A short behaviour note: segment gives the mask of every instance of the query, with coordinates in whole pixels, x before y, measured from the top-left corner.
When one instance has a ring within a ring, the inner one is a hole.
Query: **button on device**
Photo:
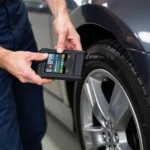
[[[49,68],[52,69],[52,65],[49,65]]]
[[[71,68],[73,64],[72,60],[67,60],[64,62],[64,66],[68,69]]]

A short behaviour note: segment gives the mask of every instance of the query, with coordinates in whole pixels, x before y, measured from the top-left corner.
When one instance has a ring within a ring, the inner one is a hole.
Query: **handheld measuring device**
[[[53,49],[46,49],[44,48],[39,51],[42,53],[48,53],[48,57],[46,60],[39,62],[38,61],[38,66],[37,73],[40,77],[45,78],[55,79],[70,80],[77,80],[82,78],[82,71],[84,63],[84,59],[86,52],[82,51],[68,50],[64,50],[63,53],[57,53],[57,51]]]
[[[56,50],[52,49],[48,49],[44,48],[39,51],[42,53],[48,53],[48,57],[46,60],[38,62],[37,74],[41,77],[44,78],[51,79],[70,80],[78,80],[82,79],[82,75],[85,62],[85,60],[100,60],[104,58],[103,56],[95,55],[89,55],[84,51],[68,50],[64,50],[63,53],[58,53]]]

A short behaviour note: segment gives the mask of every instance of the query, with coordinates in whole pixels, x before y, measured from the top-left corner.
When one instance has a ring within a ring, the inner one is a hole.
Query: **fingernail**
[[[43,55],[44,58],[48,57],[48,55],[49,54],[45,53]]]
[[[63,49],[62,48],[58,48],[57,51],[58,53],[62,53],[63,51]]]

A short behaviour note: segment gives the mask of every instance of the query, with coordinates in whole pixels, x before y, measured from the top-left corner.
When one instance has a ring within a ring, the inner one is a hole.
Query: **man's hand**
[[[81,42],[80,41],[80,37],[74,27],[68,15],[68,14],[62,14],[58,16],[54,21],[54,28],[56,35],[58,38],[58,42],[56,47],[58,52],[62,53],[61,52],[65,49],[74,50],[82,50]]]
[[[47,79],[43,79],[39,76],[36,74],[34,70],[32,70],[31,65],[32,65],[32,61],[40,61],[44,60],[49,56],[46,54],[36,53],[20,51],[16,52],[12,52],[12,51],[5,50],[3,56],[5,57],[1,58],[0,64],[1,62],[1,66],[9,72],[16,77],[23,83],[34,83],[40,85],[52,82],[52,80]]]
[[[82,47],[80,42],[80,38],[73,25],[70,18],[68,13],[67,8],[66,0],[46,0],[47,3],[55,19],[54,22],[54,28],[56,35],[58,38],[58,42],[56,46],[57,50],[57,51],[61,53],[64,49],[77,50],[82,50]]]

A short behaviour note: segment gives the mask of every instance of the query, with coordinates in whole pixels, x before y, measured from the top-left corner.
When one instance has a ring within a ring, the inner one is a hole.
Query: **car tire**
[[[149,107],[148,102],[149,100],[141,79],[138,74],[135,67],[132,62],[127,51],[118,41],[111,39],[106,39],[100,41],[89,48],[87,51],[90,54],[97,54],[105,57],[103,59],[94,61],[90,61],[86,62],[84,70],[83,80],[75,83],[74,102],[74,106],[75,122],[77,130],[80,140],[82,150],[91,150],[89,149],[98,150],[150,150],[149,137],[149,123],[147,119],[149,115]],[[115,90],[115,84],[118,88],[117,92],[113,97],[113,93]],[[117,99],[118,93],[122,93],[120,97]],[[106,99],[106,103],[102,102]],[[109,109],[106,111],[105,107]]]

